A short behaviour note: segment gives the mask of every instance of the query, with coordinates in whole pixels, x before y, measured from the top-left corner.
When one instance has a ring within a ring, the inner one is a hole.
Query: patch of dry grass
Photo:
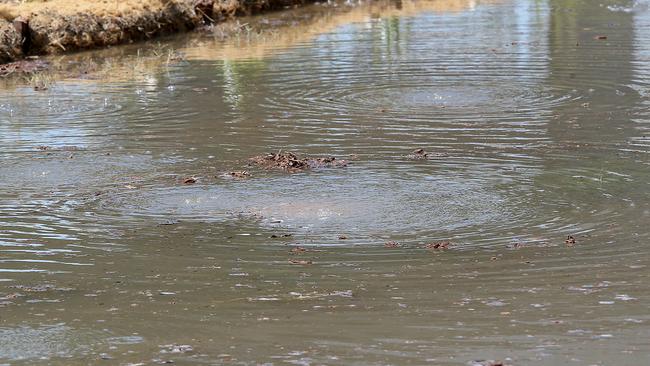
[[[44,91],[49,89],[53,85],[55,81],[54,77],[50,74],[46,72],[38,72],[25,76],[25,81],[30,85],[31,85],[34,90],[39,91]]]
[[[182,0],[100,0],[96,1],[86,0],[31,0],[33,1],[10,2],[0,3],[0,16],[8,20],[12,20],[19,16],[28,17],[30,14],[48,11],[55,11],[59,14],[64,15],[68,15],[80,13],[87,13],[99,16],[117,16],[132,15],[153,10],[158,10],[168,6],[168,3],[184,1]]]

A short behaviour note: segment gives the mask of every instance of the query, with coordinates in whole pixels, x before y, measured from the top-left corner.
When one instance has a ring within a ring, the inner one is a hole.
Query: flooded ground
[[[86,71],[37,92],[29,85],[7,85],[0,93],[0,364],[193,364],[486,365],[497,359],[509,365],[642,365],[650,363],[650,253],[648,249],[650,209],[650,14],[647,3],[627,1],[439,1],[310,7],[241,22],[241,37],[222,42],[217,31],[173,39],[159,47],[186,55],[174,62],[143,59],[139,45],[66,58]],[[280,151],[349,160],[349,166],[291,173],[248,166],[249,157]],[[290,24],[262,34],[249,31],[253,24]],[[231,177],[233,171],[247,171],[251,176]]]

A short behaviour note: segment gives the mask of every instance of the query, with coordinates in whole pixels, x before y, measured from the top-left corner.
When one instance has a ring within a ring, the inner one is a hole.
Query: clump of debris
[[[424,149],[420,148],[419,148],[415,150],[410,154],[406,156],[410,159],[417,160],[421,160],[428,159],[428,154]]]
[[[428,249],[438,249],[442,250],[447,249],[452,245],[450,242],[446,241],[441,241],[439,242],[434,242],[425,244],[425,248]]]
[[[290,172],[297,172],[306,170],[323,168],[344,167],[348,165],[347,160],[340,160],[333,157],[301,157],[291,152],[283,152],[281,151],[277,153],[256,156],[249,159],[249,165],[256,166],[266,169],[278,169]]]
[[[241,179],[245,179],[251,177],[251,176],[250,172],[249,172],[245,170],[241,171],[230,171],[222,174],[222,177],[226,178]]]

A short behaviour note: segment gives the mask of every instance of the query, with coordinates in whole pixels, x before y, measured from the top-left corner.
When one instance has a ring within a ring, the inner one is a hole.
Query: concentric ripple
[[[174,88],[168,86],[164,78],[154,78],[149,85],[141,86],[126,85],[118,82],[105,84],[59,82],[51,86],[49,90],[37,92],[27,88],[20,88],[14,93],[4,93],[0,102],[0,139],[7,153],[31,151],[43,146],[54,149],[71,147],[78,148],[108,149],[123,148],[128,139],[124,129],[137,130],[142,139],[152,139],[148,134],[150,126],[163,122],[168,122],[167,128],[173,128],[174,123],[184,121],[196,113],[188,106],[182,107],[167,105],[166,100],[175,94]],[[158,108],[149,108],[156,104]]]
[[[242,33],[236,58],[220,57],[223,43],[205,32],[171,42],[190,51],[190,61],[140,63],[140,54],[128,56],[104,81],[66,79],[39,93],[25,87],[0,91],[0,308],[0,361],[35,363],[72,359],[81,363],[106,363],[307,364],[476,364],[474,360],[497,359],[528,365],[640,363],[647,354],[648,250],[650,210],[650,47],[650,14],[642,1],[437,1],[390,1],[381,6],[320,3],[314,9],[338,8],[321,32],[265,39],[264,34],[246,34],[273,53],[249,53]],[[289,172],[247,165],[251,156],[288,151],[311,157],[332,156],[350,161],[348,167]],[[77,329],[103,329],[101,337]]]
[[[487,185],[474,180],[459,180],[453,181],[430,178],[397,179],[389,177],[379,180],[377,175],[369,180],[360,175],[332,177],[328,175],[307,175],[248,181],[244,184],[201,187],[185,187],[125,192],[114,197],[103,199],[100,206],[102,212],[113,212],[120,217],[168,218],[184,220],[220,221],[237,219],[241,216],[259,218],[267,225],[280,224],[284,227],[315,232],[326,235],[348,232],[363,240],[373,236],[400,235],[407,233],[420,235],[443,228],[447,231],[458,230],[463,227],[486,224],[490,222],[516,219],[510,215],[515,211],[504,206],[508,204],[503,198],[494,194]]]

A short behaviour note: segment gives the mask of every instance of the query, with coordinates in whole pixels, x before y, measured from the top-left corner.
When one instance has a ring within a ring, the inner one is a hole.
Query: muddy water
[[[184,61],[144,60],[134,46],[112,60],[103,53],[70,56],[69,63],[87,65],[82,77],[59,80],[45,92],[18,85],[0,90],[0,364],[153,364],[172,361],[178,364],[404,364],[475,365],[481,360],[502,360],[511,365],[641,365],[650,363],[649,202],[650,11],[644,2],[547,1],[501,2],[450,1],[377,3],[358,6],[320,6],[253,19],[248,24],[291,24],[261,35],[244,28],[240,36],[223,43],[216,32],[171,40],[168,44],[186,55]],[[247,167],[248,157],[281,150],[349,159],[349,167],[290,174]],[[250,170],[250,179],[232,179],[223,175],[234,170]],[[448,250],[426,249],[427,242],[451,241]],[[413,159],[408,155],[418,147],[428,151],[428,159]],[[196,184],[182,184],[186,177],[195,177]]]

